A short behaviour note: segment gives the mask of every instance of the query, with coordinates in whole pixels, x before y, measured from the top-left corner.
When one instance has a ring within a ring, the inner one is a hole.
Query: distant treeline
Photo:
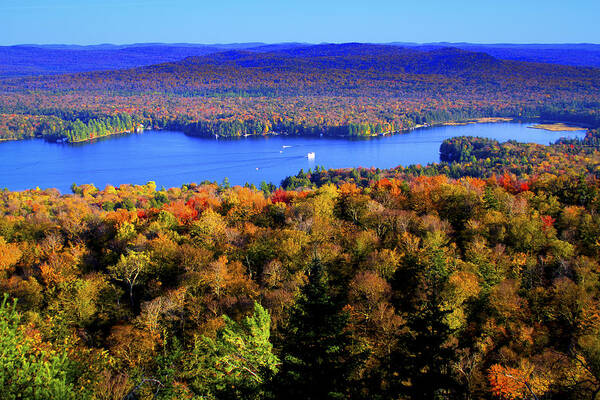
[[[425,125],[465,121],[488,117],[508,117],[525,120],[534,118],[577,123],[592,127],[600,126],[600,105],[585,103],[559,103],[542,107],[525,108],[516,106],[511,108],[469,108],[426,111],[422,113],[405,113],[399,116],[388,115],[372,122],[348,122],[342,125],[331,125],[326,121],[316,124],[309,121],[283,120],[270,117],[241,119],[232,117],[222,117],[209,120],[194,120],[188,116],[180,116],[170,119],[163,116],[144,113],[129,114],[122,112],[115,115],[104,115],[85,112],[78,113],[61,110],[46,110],[44,115],[35,116],[24,114],[0,115],[0,139],[20,139],[40,137],[50,141],[63,141],[77,142],[134,130],[140,125],[162,129],[180,130],[191,136],[206,136],[235,137],[278,133],[303,136],[337,136],[360,137],[395,133]]]
[[[189,118],[181,117],[169,122],[157,125],[168,129],[179,130],[193,136],[211,136],[236,137],[250,135],[261,135],[273,133],[283,133],[291,135],[310,136],[320,135],[327,136],[344,136],[355,137],[394,133],[420,126],[473,120],[478,118],[493,117],[509,117],[519,119],[532,119],[555,120],[583,124],[587,126],[600,126],[599,104],[570,103],[570,104],[559,103],[551,106],[525,108],[517,106],[510,108],[496,109],[492,107],[484,108],[467,108],[447,110],[434,110],[421,113],[416,112],[404,114],[398,117],[388,116],[379,121],[371,122],[349,122],[343,125],[329,125],[325,122],[320,124],[311,124],[297,123],[293,121],[276,121],[270,118],[261,120],[254,118],[243,120],[239,119],[225,118],[212,120],[190,121]]]

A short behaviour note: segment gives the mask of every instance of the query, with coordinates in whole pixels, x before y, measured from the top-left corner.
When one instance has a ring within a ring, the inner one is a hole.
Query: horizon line
[[[82,47],[105,46],[125,46],[148,45],[169,45],[174,46],[178,45],[199,46],[221,46],[244,45],[255,45],[259,46],[266,45],[291,44],[308,45],[341,44],[365,44],[388,45],[407,45],[411,46],[448,44],[451,45],[470,45],[493,46],[518,45],[522,46],[557,45],[585,45],[600,46],[600,43],[588,42],[481,42],[459,41],[442,41],[424,42],[402,41],[397,41],[378,42],[360,41],[334,41],[312,42],[295,41],[265,42],[260,41],[208,43],[194,42],[158,42],[154,41],[144,42],[114,43],[108,42],[88,43],[84,44],[78,43],[26,43],[0,44],[0,47],[35,46],[65,46]]]

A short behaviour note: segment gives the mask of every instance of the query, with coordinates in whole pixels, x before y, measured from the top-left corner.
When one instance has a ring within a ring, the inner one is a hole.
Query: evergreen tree
[[[406,324],[399,336],[398,345],[388,361],[390,397],[396,398],[400,392],[411,398],[426,399],[443,399],[456,398],[457,383],[452,375],[451,366],[456,358],[455,344],[451,340],[453,332],[448,325],[446,318],[451,311],[444,307],[442,291],[452,270],[444,236],[438,232],[427,235],[419,252],[405,258],[403,267],[399,269],[394,282],[395,289],[399,295],[398,308],[406,310]],[[411,292],[411,296],[404,297],[403,293]]]
[[[333,299],[321,262],[316,258],[310,267],[308,283],[303,287],[300,296],[291,312],[290,321],[284,332],[281,355],[282,363],[276,390],[278,398],[310,400],[343,398],[348,396],[348,381],[358,358],[349,352],[350,338],[346,330],[348,315],[342,311],[340,304]]]
[[[16,312],[16,302],[11,304],[6,300],[9,296],[5,295],[0,304],[0,399],[53,400],[84,399],[89,397],[84,393],[77,393],[75,387],[77,372],[74,364],[69,360],[64,352],[45,348],[44,344],[38,342],[33,338],[27,336],[21,326],[21,315]]]
[[[259,400],[269,396],[264,390],[272,376],[277,373],[279,360],[272,352],[272,346],[270,342],[270,314],[259,304],[255,302],[253,315],[245,318],[241,323],[237,323],[226,316],[223,317],[225,325],[218,333],[216,339],[204,336],[196,339],[194,347],[184,363],[184,378],[189,381],[190,388],[202,398],[233,399],[252,399]]]

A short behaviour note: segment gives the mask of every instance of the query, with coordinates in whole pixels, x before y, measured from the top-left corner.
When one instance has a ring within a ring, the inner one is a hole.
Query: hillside
[[[403,47],[414,47],[428,50],[444,47],[452,47],[470,51],[483,52],[500,59],[533,62],[558,64],[576,66],[587,66],[600,67],[600,45],[596,44],[489,44],[458,43],[441,42],[437,43],[418,44],[414,43],[392,43],[395,45]]]
[[[32,45],[0,46],[0,77],[40,75],[124,69],[182,60],[187,57],[198,56],[233,50],[243,50],[255,52],[268,52],[286,50],[297,55],[307,55],[318,46],[302,43],[282,43],[268,44],[262,43],[200,44],[176,43],[172,44],[160,43],[139,43],[126,45],[113,45],[109,44],[82,46],[72,45]],[[600,45],[588,44],[551,44],[545,45],[446,43],[427,43],[423,44],[398,42],[379,46],[425,50],[431,50],[449,47],[468,51],[485,53],[499,59],[533,62],[538,62],[578,66],[587,66],[600,67]]]
[[[181,129],[191,134],[235,136],[278,132],[292,134],[363,135],[397,132],[419,125],[499,116],[565,119],[595,125],[599,122],[600,69],[594,68],[500,60],[487,54],[451,48],[427,50],[380,45],[349,43],[337,45],[294,46],[267,51],[231,50],[165,63],[129,69],[49,76],[5,79],[0,82],[3,138],[18,138],[36,135],[73,140],[84,140],[120,130],[131,130],[137,124],[159,128]]]

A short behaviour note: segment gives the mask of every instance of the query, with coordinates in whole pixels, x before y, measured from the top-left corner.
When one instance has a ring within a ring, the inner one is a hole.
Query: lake
[[[71,184],[92,183],[101,188],[108,184],[116,186],[124,183],[143,184],[152,180],[159,186],[174,187],[187,183],[208,180],[221,182],[227,176],[231,184],[253,183],[257,185],[263,180],[277,184],[285,177],[318,165],[326,168],[367,167],[391,168],[399,165],[422,164],[439,161],[439,146],[443,140],[457,136],[479,136],[505,141],[512,139],[522,142],[548,144],[562,137],[584,137],[584,131],[570,132],[554,132],[528,128],[528,124],[509,122],[432,127],[392,136],[361,139],[277,136],[224,139],[190,137],[180,132],[166,131],[147,131],[143,133],[108,137],[92,143],[76,144],[59,144],[36,140],[0,142],[0,188],[18,190],[55,187],[63,193],[69,193]],[[308,152],[315,152],[315,159],[307,159]]]

